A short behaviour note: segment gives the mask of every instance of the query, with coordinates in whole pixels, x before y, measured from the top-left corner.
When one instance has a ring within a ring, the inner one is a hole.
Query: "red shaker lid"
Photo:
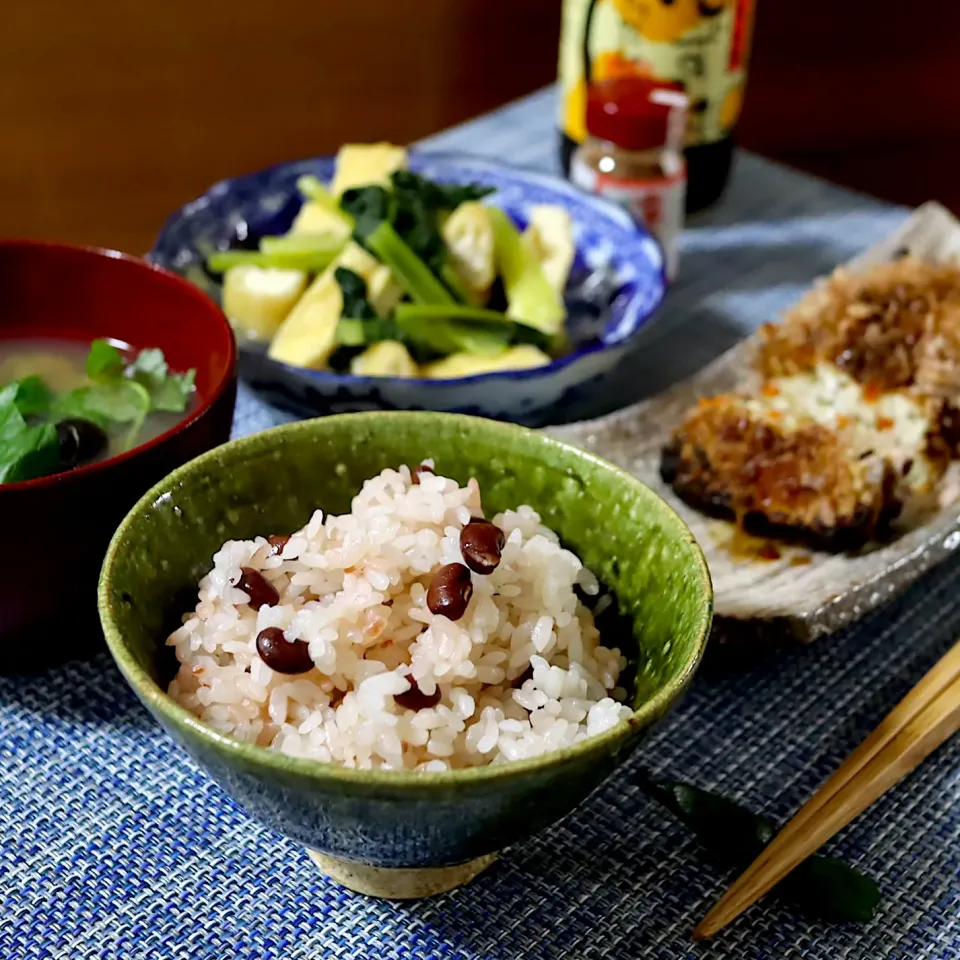
[[[645,150],[666,146],[671,139],[676,122],[674,118],[678,109],[685,112],[686,100],[679,85],[644,77],[624,76],[591,83],[587,93],[586,127],[589,134],[629,150]],[[669,92],[663,99],[651,95],[658,91]]]

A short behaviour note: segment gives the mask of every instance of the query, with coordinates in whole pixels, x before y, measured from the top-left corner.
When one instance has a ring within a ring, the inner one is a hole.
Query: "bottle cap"
[[[617,77],[589,84],[587,95],[586,126],[589,135],[609,141],[627,150],[644,150],[668,146],[678,148],[682,145],[682,134],[688,102],[679,85],[644,77]]]

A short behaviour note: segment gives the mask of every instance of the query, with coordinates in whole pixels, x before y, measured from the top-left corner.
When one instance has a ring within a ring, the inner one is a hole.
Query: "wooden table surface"
[[[202,0],[171,0],[151,5],[119,0],[6,0],[0,40],[0,236],[26,235],[145,251],[166,215],[218,179],[286,159],[330,151],[346,139],[412,140],[542,86],[555,77],[560,0],[398,0],[376,4],[291,0],[215,4]],[[960,26],[960,3],[936,0],[910,6],[888,0],[807,0],[802,5],[759,0],[754,51],[740,140],[752,149],[886,199],[914,204],[933,196],[960,210],[960,194],[951,147],[960,140],[960,60],[954,49]]]

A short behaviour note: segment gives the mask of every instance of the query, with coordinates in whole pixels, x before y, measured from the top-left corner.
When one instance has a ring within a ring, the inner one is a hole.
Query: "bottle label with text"
[[[689,146],[717,141],[731,134],[741,110],[753,14],[754,0],[564,0],[559,66],[560,124],[563,133],[578,143],[585,139],[586,83],[622,76],[643,76],[682,85],[690,101],[686,142]]]

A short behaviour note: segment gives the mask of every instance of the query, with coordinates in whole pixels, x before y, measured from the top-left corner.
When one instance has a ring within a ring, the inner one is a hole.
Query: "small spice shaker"
[[[657,239],[663,250],[667,277],[672,280],[678,272],[678,242],[683,220],[687,177],[683,146],[688,100],[678,88],[641,77],[617,77],[591,84],[587,96],[586,125],[588,136],[574,154],[571,163],[571,180],[578,186],[621,205]]]

